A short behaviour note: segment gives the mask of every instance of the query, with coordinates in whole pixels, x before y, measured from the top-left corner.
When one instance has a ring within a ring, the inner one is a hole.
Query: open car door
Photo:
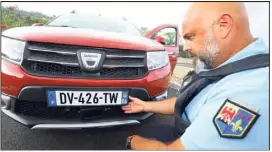
[[[168,53],[169,59],[170,60],[172,75],[174,70],[178,59],[179,49],[179,44],[180,40],[178,26],[173,24],[163,24],[146,33],[145,36],[147,38],[155,40],[163,45],[164,45],[165,49]]]

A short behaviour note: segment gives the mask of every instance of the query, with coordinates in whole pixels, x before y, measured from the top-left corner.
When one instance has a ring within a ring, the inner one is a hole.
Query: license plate
[[[128,102],[128,91],[47,91],[47,98],[48,106],[103,106],[122,105],[126,105]]]

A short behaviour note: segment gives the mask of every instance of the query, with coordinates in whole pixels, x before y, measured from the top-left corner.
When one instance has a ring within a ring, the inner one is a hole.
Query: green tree
[[[148,32],[148,28],[144,27],[142,27],[141,26],[140,31],[142,34],[143,35],[144,35]]]
[[[164,33],[163,37],[165,37],[165,41],[167,42],[164,42],[168,45],[172,45],[176,44],[176,33],[174,32],[166,32],[168,33]]]
[[[179,47],[179,57],[187,58],[191,58],[192,57],[188,54],[190,53],[184,52],[183,48],[183,44],[180,44]]]
[[[1,12],[2,18],[2,25],[7,25],[9,29],[10,28],[18,27],[23,26],[30,26],[34,23],[47,23],[50,19],[50,18],[43,14],[38,12],[29,12],[21,10],[16,6],[11,6],[5,7],[1,6],[2,10]]]

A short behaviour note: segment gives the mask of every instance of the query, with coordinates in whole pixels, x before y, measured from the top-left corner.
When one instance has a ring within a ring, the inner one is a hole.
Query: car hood
[[[50,43],[67,44],[72,45],[89,46],[93,47],[112,48],[134,50],[153,51],[164,50],[164,46],[157,42],[141,36],[134,36],[126,34],[112,32],[100,31],[89,29],[85,29],[66,27],[48,27],[44,26],[36,27],[20,27],[7,30],[2,33],[2,35],[9,37],[27,41],[44,42]]]

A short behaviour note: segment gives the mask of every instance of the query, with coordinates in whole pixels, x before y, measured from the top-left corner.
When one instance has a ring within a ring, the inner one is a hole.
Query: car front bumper
[[[55,88],[53,87],[48,87],[34,86],[32,87],[26,87],[22,90],[17,98],[9,96],[3,93],[1,95],[1,108],[4,113],[16,121],[33,129],[69,129],[92,128],[102,128],[122,125],[126,125],[139,124],[143,120],[144,120],[152,115],[152,113],[148,113],[126,114],[122,111],[120,106],[110,107],[106,106],[96,107],[87,106],[89,107],[47,107],[46,103],[45,90],[49,88]],[[139,88],[129,88],[129,94],[133,96],[139,96],[142,98],[151,100],[164,100],[167,96],[167,90],[161,94],[157,96],[153,97],[149,97],[147,92],[143,89]],[[88,88],[76,88],[83,90]]]

